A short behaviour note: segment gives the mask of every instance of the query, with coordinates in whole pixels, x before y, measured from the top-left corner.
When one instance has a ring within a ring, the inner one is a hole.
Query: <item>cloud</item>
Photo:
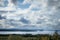
[[[27,1],[29,0],[24,0],[22,4],[25,4],[33,2],[32,1],[32,0]]]
[[[48,28],[48,31],[49,29],[58,29],[59,28],[60,29],[59,26],[60,23],[59,22],[60,21],[60,16],[59,15],[60,15],[59,8],[60,6],[56,4],[60,4],[57,2],[56,1],[50,2],[50,0],[47,1],[47,0],[46,1],[45,0],[33,0],[34,1],[30,0],[28,1],[28,0],[25,0],[21,3],[20,4],[18,3],[20,5],[20,7],[17,7],[18,5],[17,4],[15,5],[12,3],[9,4],[8,7],[5,8],[2,8],[0,10],[2,10],[2,11],[6,9],[7,13],[3,12],[3,14],[1,14],[1,15],[6,17],[7,22],[6,23],[8,23],[9,26],[11,26],[11,27],[16,27],[17,25],[18,27],[24,27],[26,25],[30,27],[32,26],[33,27],[34,24],[35,26],[46,30]],[[26,5],[29,5],[28,7],[25,7]],[[10,12],[10,11],[14,11],[14,12]],[[13,21],[11,21],[12,19]],[[55,26],[57,26],[56,28]],[[12,24],[14,24],[12,25]],[[52,1],[52,0],[51,0]],[[56,2],[56,3],[55,2]],[[54,4],[54,5],[53,5]],[[7,28],[8,28],[8,27]]]
[[[5,17],[2,17],[0,14],[0,20],[5,19]]]
[[[25,19],[26,18],[21,18],[21,20],[19,20],[23,23],[28,24],[30,23],[29,20]]]

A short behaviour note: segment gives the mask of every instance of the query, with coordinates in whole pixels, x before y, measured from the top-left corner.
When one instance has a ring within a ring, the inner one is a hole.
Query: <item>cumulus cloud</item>
[[[54,29],[54,30],[59,28],[60,29],[59,27],[59,24],[60,24],[60,16],[59,15],[60,15],[59,8],[60,6],[56,4],[60,4],[60,3],[59,3],[60,1],[54,1],[54,0],[30,0],[28,1],[28,0],[23,0],[21,4],[21,0],[20,3],[16,0],[18,3],[15,2],[14,0],[13,1],[12,0],[11,1],[9,0],[9,3],[7,7],[3,8],[0,9],[0,10],[2,10],[2,11],[6,9],[7,12],[5,13],[4,11],[3,14],[0,13],[2,16],[6,17],[6,23],[8,23],[9,26],[11,25],[11,27],[15,27],[18,26],[17,29],[18,27],[23,27],[23,26],[27,25],[28,27],[33,27],[34,24],[35,26],[46,30],[48,28],[48,31],[49,29]],[[26,6],[29,6],[26,8]],[[18,6],[20,6],[19,8]],[[11,12],[12,10],[13,12]],[[13,1],[14,1],[14,2]],[[23,7],[23,8],[22,7]],[[13,25],[12,25],[13,24]]]

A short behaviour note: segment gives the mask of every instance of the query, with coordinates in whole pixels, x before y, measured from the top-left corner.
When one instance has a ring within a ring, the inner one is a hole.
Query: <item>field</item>
[[[60,36],[56,35],[52,35],[54,36],[46,34],[44,35],[37,34],[39,35],[37,35],[25,34],[26,35],[22,34],[24,35],[18,34],[11,34],[7,35],[0,35],[0,40],[60,40]]]

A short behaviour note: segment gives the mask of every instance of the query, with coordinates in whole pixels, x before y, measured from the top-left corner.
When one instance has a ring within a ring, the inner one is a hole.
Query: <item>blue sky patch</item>
[[[22,9],[23,9],[30,8],[28,7],[32,4],[28,4],[22,5],[24,4],[18,4],[17,6]]]
[[[0,4],[0,7],[7,7],[8,3],[8,0],[4,0],[2,4]]]
[[[30,10],[35,11],[39,11],[41,9],[37,8],[33,8]]]
[[[24,0],[17,0],[19,3],[23,3]]]

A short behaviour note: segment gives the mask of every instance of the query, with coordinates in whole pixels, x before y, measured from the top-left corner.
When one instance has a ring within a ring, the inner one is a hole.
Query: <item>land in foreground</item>
[[[2,36],[0,33],[0,40],[60,40],[60,34],[59,36],[57,32],[56,31],[53,35],[45,34],[39,34],[35,35],[29,34],[5,34],[7,35],[2,34]]]

